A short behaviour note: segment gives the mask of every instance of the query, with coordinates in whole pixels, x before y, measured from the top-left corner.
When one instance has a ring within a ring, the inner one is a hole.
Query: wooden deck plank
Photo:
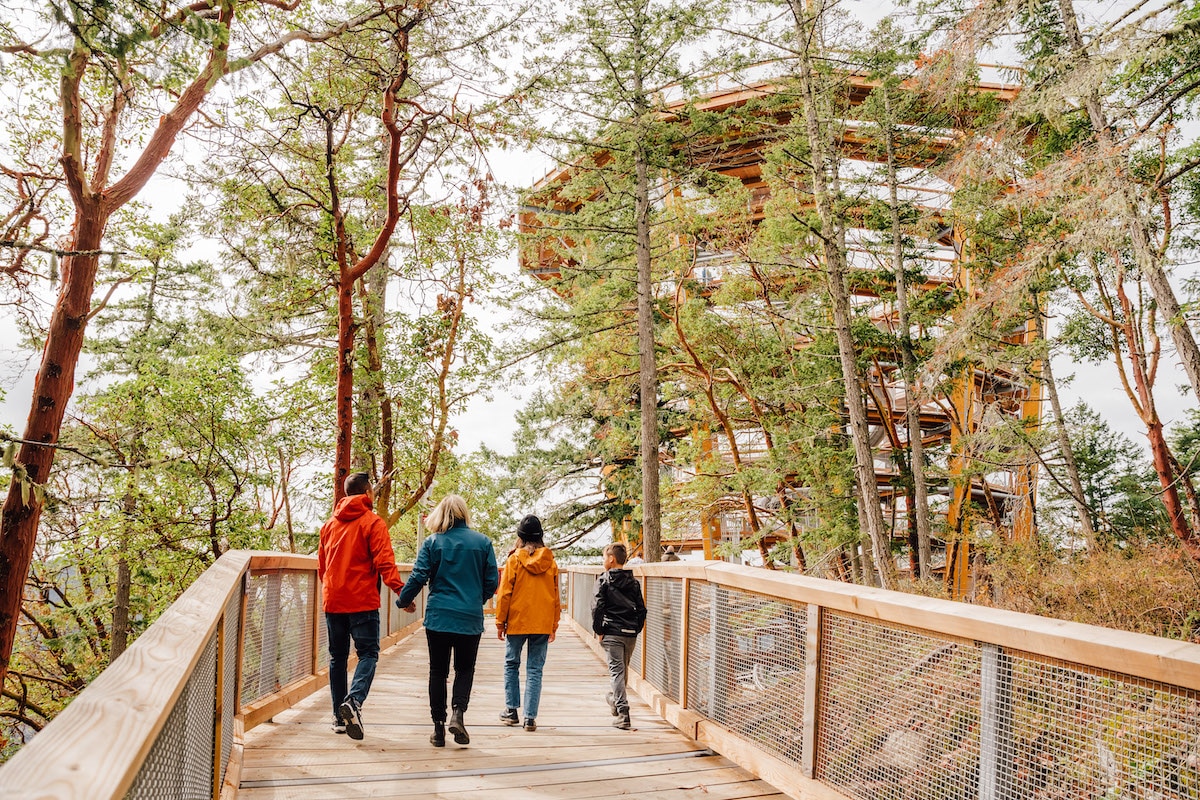
[[[471,705],[465,717],[472,744],[458,747],[449,736],[446,748],[434,748],[427,742],[431,729],[426,692],[428,664],[424,636],[419,633],[382,654],[372,691],[363,710],[365,738],[358,742],[330,731],[331,709],[327,691],[321,690],[247,734],[239,800],[354,800],[358,798],[458,798],[463,800],[556,798],[570,800],[628,795],[660,800],[701,797],[716,800],[783,797],[778,790],[678,732],[631,693],[633,731],[612,729],[612,717],[604,700],[608,670],[569,628],[549,647],[536,732],[503,726],[497,718],[503,707],[503,643],[488,635],[482,641]]]

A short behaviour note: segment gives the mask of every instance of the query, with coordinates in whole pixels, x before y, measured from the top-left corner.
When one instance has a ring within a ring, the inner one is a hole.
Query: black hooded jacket
[[[612,635],[635,636],[642,630],[646,617],[646,608],[643,601],[641,587],[631,571],[620,569],[611,569],[601,575],[597,582],[592,611],[592,625],[594,633]]]

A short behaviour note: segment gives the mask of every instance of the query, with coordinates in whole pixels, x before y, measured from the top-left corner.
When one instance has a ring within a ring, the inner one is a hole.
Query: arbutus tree
[[[62,112],[55,136],[58,162],[5,172],[51,176],[66,188],[71,225],[54,254],[61,259],[61,283],[45,336],[41,364],[34,381],[33,398],[0,522],[0,684],[6,674],[44,499],[42,487],[48,482],[92,307],[98,262],[105,252],[105,235],[114,214],[139,195],[171,152],[180,134],[194,121],[202,105],[227,76],[242,72],[296,43],[328,41],[394,9],[381,3],[352,18],[332,22],[300,11],[300,0],[203,0],[173,7],[69,0],[43,14],[31,7],[22,10],[31,31],[27,37],[12,26],[0,31],[3,46],[32,87],[55,97]],[[37,223],[44,218],[36,190],[26,190],[29,207],[15,218],[27,224],[12,231],[45,250]],[[43,139],[27,142],[22,154],[44,156],[48,149]],[[6,270],[25,269],[30,247],[17,247],[16,258],[27,260]]]

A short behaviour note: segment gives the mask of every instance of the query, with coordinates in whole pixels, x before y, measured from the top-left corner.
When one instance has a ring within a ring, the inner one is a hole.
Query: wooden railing
[[[0,798],[27,800],[58,798],[213,800],[235,796],[241,764],[241,740],[244,732],[327,684],[328,655],[315,556],[236,551],[225,554],[193,583],[132,646],[81,693],[60,715],[0,769]],[[395,608],[391,591],[384,586],[381,592],[381,646],[387,647],[417,627],[424,608],[412,615]]]
[[[828,800],[1007,800],[1125,798],[1172,800],[1200,798],[1200,645],[905,594],[714,562],[645,565],[632,568],[643,584],[649,615],[631,666],[633,688],[675,726],[795,797]],[[590,604],[598,568],[568,567],[568,612],[581,635],[600,653],[591,631]]]
[[[1026,615],[708,561],[637,566],[650,613],[632,665],[632,687],[678,728],[795,797],[825,800],[1013,800],[1107,798],[1200,799],[1200,646]],[[236,552],[225,555],[37,737],[0,770],[0,798],[163,798],[196,800],[233,797],[239,780],[242,733],[327,683],[325,644],[314,558],[281,554]],[[583,638],[600,652],[590,632],[590,602],[599,568],[564,568],[570,618]],[[385,647],[415,628],[420,616],[396,610],[386,587],[380,600]]]

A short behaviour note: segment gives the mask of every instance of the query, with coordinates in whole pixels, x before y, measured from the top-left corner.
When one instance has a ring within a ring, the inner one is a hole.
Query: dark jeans
[[[376,610],[347,613],[326,613],[328,646],[330,655],[329,682],[335,717],[340,706],[350,696],[361,706],[365,702],[375,675],[379,652],[380,613]],[[347,693],[347,667],[351,638],[354,643],[358,659],[351,688]]]
[[[447,685],[452,653],[455,673],[451,698],[452,708],[466,711],[469,703],[481,634],[461,634],[442,632],[426,629],[430,665],[429,684],[429,697],[432,722],[445,722],[447,718]]]

